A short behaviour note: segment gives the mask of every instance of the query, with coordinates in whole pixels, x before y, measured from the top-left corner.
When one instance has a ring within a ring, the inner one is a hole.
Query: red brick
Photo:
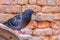
[[[44,36],[40,36],[40,37],[35,36],[31,39],[34,40],[39,40],[43,39],[44,40],[46,38]]]
[[[0,5],[0,12],[5,12],[5,5]]]
[[[30,22],[27,26],[27,28],[29,28],[33,29],[37,27],[37,22],[35,21],[30,21]]]
[[[10,0],[11,4],[17,4],[17,0]]]
[[[36,1],[38,0],[29,0],[29,4],[36,4]]]
[[[4,4],[4,1],[6,0],[0,0],[0,4]]]
[[[11,7],[11,5],[0,5],[0,12],[6,12],[11,13],[12,12]]]
[[[47,0],[37,0],[37,4],[42,5],[46,5]]]
[[[52,35],[52,29],[50,28],[46,28],[44,29],[36,29],[33,31],[33,35],[39,36],[42,35]]]
[[[58,11],[60,14],[60,6],[58,6]]]
[[[17,0],[19,5],[20,3],[22,5],[23,4],[27,4],[28,2],[28,0]]]
[[[53,35],[57,35],[60,34],[60,29],[53,29]]]
[[[58,36],[58,40],[60,40],[60,33]]]
[[[0,22],[2,22],[2,23],[7,21],[9,19],[15,16],[14,14],[10,14],[0,13]]]
[[[60,21],[55,21],[51,22],[51,28],[56,29],[60,29]]]
[[[60,5],[60,0],[57,0],[57,5]]]
[[[49,37],[45,36],[34,36],[33,35],[32,40],[49,40]]]
[[[60,34],[58,35],[54,35],[50,36],[50,40],[60,40]]]
[[[56,20],[60,20],[60,13],[56,13],[58,14],[54,14],[54,19]]]
[[[11,8],[12,12],[15,12],[13,13],[17,12],[21,13],[21,9],[22,9],[20,5],[11,5]]]
[[[5,10],[4,8],[5,12],[11,13],[12,12],[17,13],[15,12],[21,13],[21,9],[22,9],[20,5],[5,5]]]
[[[4,3],[5,4],[11,4],[10,0],[5,0]]]
[[[46,6],[42,7],[42,12],[53,13],[58,12],[58,6]]]
[[[0,4],[16,4],[17,2],[17,0],[0,0]]]
[[[41,7],[37,5],[25,5],[23,6],[22,7],[22,12],[23,12],[28,9],[32,9],[36,12],[40,12],[41,11]]]
[[[50,24],[49,22],[38,22],[38,26],[36,27],[41,28],[47,28],[51,25]]]
[[[10,13],[12,12],[11,8],[12,10],[11,5],[5,5],[5,10],[4,8],[5,12]]]
[[[53,21],[54,19],[54,18],[53,14],[49,14],[40,13],[36,14],[36,21]]]
[[[50,6],[55,5],[57,4],[57,0],[47,0],[47,5],[52,5]]]
[[[51,37],[50,35],[50,40],[58,40],[58,35],[52,35]]]

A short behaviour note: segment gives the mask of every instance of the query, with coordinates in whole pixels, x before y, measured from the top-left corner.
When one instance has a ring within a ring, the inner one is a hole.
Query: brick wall
[[[24,12],[26,10],[30,8],[34,10],[35,12],[36,13],[32,15],[32,19],[30,23],[29,22],[28,26],[25,26],[27,27],[21,30],[26,32],[25,33],[32,35],[32,40],[60,40],[60,0],[0,0],[0,21],[1,23],[4,22],[18,14],[14,13],[17,12],[19,12],[19,14]]]

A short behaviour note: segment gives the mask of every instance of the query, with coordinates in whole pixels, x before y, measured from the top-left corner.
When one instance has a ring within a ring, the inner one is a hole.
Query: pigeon
[[[3,23],[3,24],[12,29],[16,30],[20,30],[26,27],[29,23],[31,19],[31,17],[34,12],[35,11],[31,9],[27,9],[25,12],[16,16],[15,16],[7,21]]]

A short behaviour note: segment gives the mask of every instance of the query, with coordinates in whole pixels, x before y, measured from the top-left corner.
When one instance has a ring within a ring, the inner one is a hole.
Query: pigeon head
[[[33,9],[29,9],[27,10],[23,13],[29,14],[33,14],[34,12],[34,10]]]

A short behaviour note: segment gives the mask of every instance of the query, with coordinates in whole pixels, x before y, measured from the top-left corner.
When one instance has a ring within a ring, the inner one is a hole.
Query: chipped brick
[[[53,21],[54,20],[54,16],[52,14],[48,14],[38,13],[40,14],[36,14],[36,21]]]
[[[53,13],[54,11],[54,13],[57,12],[58,12],[58,6],[46,6],[42,7],[42,12],[51,13]]]
[[[38,0],[29,0],[29,4],[36,4],[36,1]]]
[[[41,35],[52,35],[52,29],[50,28],[46,28],[44,29],[35,29],[33,33],[33,34],[38,36]]]
[[[17,0],[18,4],[23,5],[23,4],[27,4],[28,2],[28,0]]]
[[[47,0],[47,5],[52,5],[50,6],[55,5],[57,4],[57,0]]]
[[[38,26],[36,27],[41,28],[47,28],[51,25],[50,24],[49,22],[38,22]]]

